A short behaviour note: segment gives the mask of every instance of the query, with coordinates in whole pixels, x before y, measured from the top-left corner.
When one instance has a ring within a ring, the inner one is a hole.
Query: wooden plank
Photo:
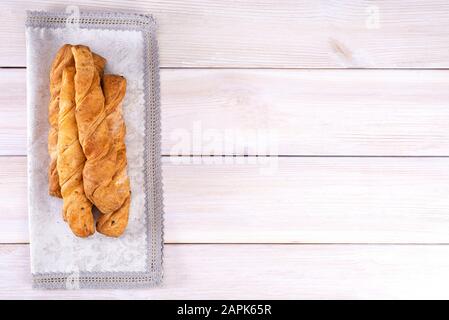
[[[3,226],[0,226],[1,231],[0,239],[0,243],[19,243],[28,242],[28,226],[27,193],[27,183],[26,158],[0,157],[0,210],[2,213],[0,218],[4,224]]]
[[[26,103],[26,70],[20,69],[0,69],[0,86],[4,90],[0,90],[0,155],[22,155],[26,154],[26,143],[27,135],[26,128],[27,124]]]
[[[164,158],[163,169],[165,216],[165,242],[170,243],[449,243],[449,170],[449,158],[270,158],[271,162],[264,162],[268,158],[238,157],[213,158],[181,157],[177,158]],[[0,162],[0,213],[0,243],[28,242],[26,207],[26,166],[24,157],[15,158],[1,157]]]
[[[128,10],[137,12],[154,14],[160,25],[159,37],[162,67],[240,67],[337,68],[445,68],[449,67],[449,35],[446,31],[449,26],[449,3],[443,0],[420,1],[416,0],[405,3],[401,0],[381,1],[336,1],[254,0],[234,1],[231,5],[225,2],[204,0],[184,1],[120,1],[80,0],[75,3],[82,9]],[[52,10],[65,10],[67,5],[74,5],[70,0],[42,1],[9,0],[0,2],[0,42],[9,44],[0,47],[0,66],[25,66],[25,50],[24,29],[25,9]]]
[[[271,299],[418,299],[449,299],[447,271],[449,267],[449,247],[445,245],[408,245],[404,246],[354,245],[166,245],[164,255],[164,287],[145,290],[95,290],[95,299]],[[92,290],[32,290],[29,263],[29,251],[27,245],[1,245],[0,250],[0,298],[5,299],[37,298],[42,299],[92,299]]]
[[[415,71],[411,70],[241,70],[162,70],[161,76],[162,90],[162,148],[164,154],[181,155],[200,154],[226,154],[339,155],[418,155],[449,156],[449,70]],[[0,155],[26,155],[25,70],[3,69],[0,73],[0,86],[9,89],[0,91]]]

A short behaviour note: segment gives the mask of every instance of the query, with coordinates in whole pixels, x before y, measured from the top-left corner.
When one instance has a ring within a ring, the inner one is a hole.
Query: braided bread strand
[[[89,48],[81,45],[77,45],[72,47],[76,67],[75,84],[76,93],[75,97],[76,103],[76,117],[78,128],[80,142],[87,160],[83,170],[83,176],[84,188],[87,196],[94,205],[103,213],[109,213],[115,211],[120,207],[120,203],[114,206],[108,201],[106,201],[95,193],[98,188],[110,185],[115,171],[117,153],[114,148],[113,140],[110,136],[106,116],[103,93],[100,83],[100,73],[94,64],[94,59]]]
[[[72,231],[76,236],[85,237],[92,235],[95,231],[95,227],[94,218],[92,212],[92,204],[87,198],[84,191],[82,173],[84,165],[86,159],[78,139],[78,132],[75,114],[75,86],[74,82],[75,72],[75,66],[69,66],[64,69],[62,79],[62,87],[60,93],[60,97],[58,123],[58,153],[57,168],[63,201],[63,214]]]
[[[108,186],[98,188],[96,192],[98,196],[106,201],[120,203],[120,208],[112,212],[103,214],[98,218],[97,225],[97,231],[108,236],[117,237],[123,233],[128,223],[130,200],[130,182],[127,173],[127,163],[125,139],[126,128],[122,113],[122,109],[121,105],[126,91],[126,82],[125,78],[117,75],[104,75],[103,80],[103,90],[105,98],[106,119],[109,127],[109,134],[113,139],[114,147],[117,153],[115,172],[111,182]]]
[[[57,161],[58,149],[57,145],[58,141],[58,120],[59,110],[60,94],[62,83],[62,74],[66,66],[73,65],[74,62],[70,44],[66,44],[59,49],[53,61],[50,72],[50,101],[48,107],[48,119],[50,126],[48,137],[48,150],[50,158],[50,162],[48,172],[49,194],[56,197],[62,197],[59,182],[57,167]]]

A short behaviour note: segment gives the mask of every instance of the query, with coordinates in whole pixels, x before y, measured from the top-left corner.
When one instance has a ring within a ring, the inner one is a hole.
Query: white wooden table
[[[0,1],[0,247],[0,298],[430,298],[449,298],[449,70],[449,3],[444,0],[416,1],[382,1],[248,0],[227,2],[218,0],[122,1],[76,1],[81,8],[130,10],[154,14],[160,25],[159,35],[161,66],[165,209],[165,283],[162,288],[149,290],[37,291],[31,289],[27,222],[25,70],[24,9],[65,9],[72,1],[21,1]],[[229,132],[246,139],[241,148],[222,149],[225,157],[209,157],[210,138],[224,139]],[[273,134],[270,152],[278,157],[254,157],[262,154],[258,137]]]

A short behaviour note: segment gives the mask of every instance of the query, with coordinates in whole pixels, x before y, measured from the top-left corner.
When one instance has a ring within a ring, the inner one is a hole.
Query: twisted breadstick
[[[97,231],[108,236],[117,237],[123,233],[128,223],[130,199],[130,184],[127,172],[127,164],[125,138],[126,128],[122,114],[121,104],[126,92],[126,82],[125,78],[115,75],[105,75],[103,78],[103,90],[105,98],[106,119],[109,129],[109,135],[113,140],[114,146],[117,156],[115,167],[115,172],[110,185],[102,185],[96,190],[96,194],[107,202],[115,204],[121,202],[118,210],[101,215],[97,222]]]
[[[50,102],[48,108],[48,118],[50,126],[48,137],[48,150],[50,157],[50,161],[48,173],[49,189],[49,194],[56,197],[62,197],[59,182],[57,167],[57,161],[58,149],[57,145],[58,137],[58,122],[59,106],[62,78],[62,74],[65,67],[74,64],[73,56],[71,50],[71,45],[67,44],[59,49],[53,61],[50,72]]]
[[[50,126],[48,137],[48,150],[50,158],[50,162],[48,172],[49,190],[49,194],[56,197],[62,197],[60,187],[57,166],[58,146],[57,148],[58,134],[58,119],[59,109],[60,93],[62,81],[62,73],[66,66],[74,65],[74,61],[70,44],[64,44],[58,51],[53,61],[50,72],[50,100],[48,108],[48,119]],[[94,60],[99,63],[104,60],[103,58],[94,54]]]
[[[62,87],[60,93],[59,113],[58,122],[58,153],[57,168],[59,175],[59,183],[61,187],[61,192],[64,202],[63,208],[64,216],[74,234],[80,237],[86,237],[95,233],[95,226],[91,203],[87,198],[85,194],[83,185],[82,172],[84,165],[86,159],[78,139],[78,131],[75,116],[75,86],[74,82],[75,72],[75,66],[69,66],[64,69],[62,79]]]
[[[75,81],[76,118],[78,127],[79,139],[85,155],[87,159],[83,171],[83,179],[85,192],[90,201],[103,213],[111,213],[120,208],[124,201],[110,201],[115,198],[113,195],[104,200],[104,192],[96,192],[111,184],[115,172],[117,153],[115,150],[113,140],[109,133],[109,129],[107,124],[103,93],[100,84],[100,74],[98,68],[95,67],[93,57],[89,48],[85,46],[80,45],[72,47],[72,51],[75,61],[76,70]]]

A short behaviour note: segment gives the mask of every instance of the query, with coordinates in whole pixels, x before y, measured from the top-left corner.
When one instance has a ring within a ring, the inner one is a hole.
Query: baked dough
[[[49,171],[50,195],[63,197],[63,216],[76,236],[87,237],[95,233],[95,223],[92,210],[94,204],[101,212],[96,227],[99,232],[108,236],[119,237],[127,227],[130,207],[130,182],[128,177],[125,139],[126,129],[121,106],[126,90],[126,79],[117,75],[105,75],[101,81],[106,60],[92,52],[87,46],[66,44],[58,52],[53,62],[50,74],[50,84],[51,100],[49,106],[49,116],[50,128],[48,142],[48,148],[51,160]]]
[[[57,161],[58,149],[57,145],[58,135],[58,124],[60,93],[62,81],[62,74],[64,69],[68,66],[74,66],[74,60],[70,44],[64,44],[58,51],[53,61],[50,71],[50,102],[48,108],[48,119],[50,126],[48,137],[48,150],[50,158],[50,162],[48,172],[49,190],[49,194],[56,197],[62,197],[60,187],[57,168]],[[105,61],[102,57],[95,54],[93,54],[95,63],[102,68],[104,67]]]
[[[109,130],[106,118],[106,112],[103,93],[100,83],[100,71],[95,67],[93,57],[89,48],[85,46],[79,45],[72,47],[72,52],[74,56],[76,69],[75,82],[76,117],[78,128],[80,142],[87,160],[84,167],[83,174],[84,188],[87,196],[94,205],[103,213],[111,213],[119,209],[122,203],[114,202],[103,198],[104,192],[97,193],[96,191],[110,185],[115,172],[117,153],[115,150],[113,140],[109,133]]]
[[[59,104],[63,70],[68,66],[74,64],[74,62],[71,50],[71,45],[65,43],[58,51],[53,61],[50,72],[50,102],[48,108],[48,119],[50,126],[48,137],[48,150],[50,158],[50,162],[48,172],[49,190],[49,194],[56,197],[62,197],[60,189],[57,167],[57,156],[58,126]]]
[[[75,66],[69,66],[64,69],[62,79],[62,86],[60,92],[59,112],[58,121],[58,151],[57,168],[63,201],[63,214],[72,231],[76,236],[85,237],[92,235],[95,231],[95,224],[92,212],[92,205],[86,196],[84,191],[82,173],[86,159],[78,139],[78,131],[75,116],[75,87],[74,83],[75,71]]]
[[[130,185],[129,178],[127,174],[127,164],[125,138],[126,128],[123,117],[121,104],[126,92],[126,79],[117,75],[104,75],[103,80],[103,89],[105,100],[106,119],[109,130],[109,134],[113,141],[114,148],[117,154],[115,166],[115,172],[110,184],[100,186],[95,192],[98,197],[108,204],[120,205],[119,209],[110,213],[100,215],[97,222],[97,231],[108,236],[117,237],[123,233],[128,223],[130,199]]]

